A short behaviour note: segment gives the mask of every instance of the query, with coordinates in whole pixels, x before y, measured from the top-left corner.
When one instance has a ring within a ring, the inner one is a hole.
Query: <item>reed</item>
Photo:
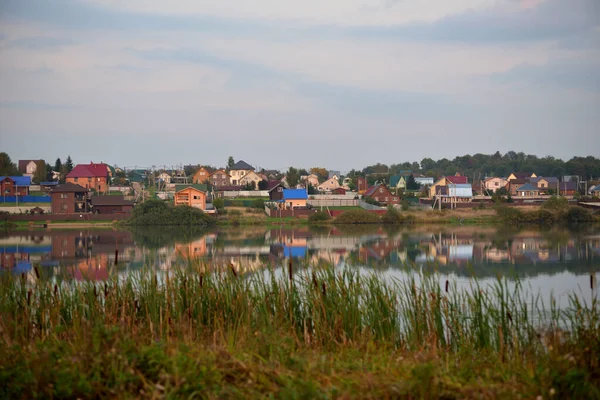
[[[558,309],[553,302],[548,310],[538,296],[525,294],[520,284],[511,292],[507,280],[499,278],[494,285],[483,287],[474,278],[470,290],[458,290],[454,282],[440,283],[437,274],[415,273],[402,280],[385,279],[375,273],[364,274],[355,269],[289,264],[285,270],[268,268],[264,273],[244,274],[233,267],[210,273],[208,266],[198,262],[190,262],[162,274],[150,268],[104,282],[59,282],[47,279],[38,270],[33,281],[17,275],[5,275],[0,283],[0,351],[8,356],[0,360],[0,394],[11,397],[15,393],[57,395],[57,387],[60,377],[33,365],[40,362],[51,370],[55,362],[73,357],[78,365],[93,355],[111,361],[102,374],[113,378],[93,376],[94,367],[86,367],[89,374],[78,378],[89,384],[72,390],[73,396],[84,396],[118,388],[136,395],[156,394],[156,386],[148,392],[147,381],[175,383],[153,370],[152,362],[160,364],[160,371],[173,373],[174,365],[192,363],[189,354],[215,361],[219,352],[238,353],[257,369],[253,372],[244,372],[255,385],[238,382],[240,391],[258,389],[258,376],[262,376],[261,389],[281,394],[290,380],[268,375],[290,361],[291,354],[303,354],[312,363],[326,355],[337,354],[336,368],[361,368],[346,359],[352,354],[377,372],[386,385],[383,393],[416,393],[411,385],[398,388],[383,378],[389,374],[390,357],[413,359],[412,369],[425,363],[415,361],[421,354],[440,368],[437,373],[453,374],[450,357],[461,372],[472,367],[508,371],[506,391],[520,386],[534,394],[551,390],[563,395],[599,395],[600,316],[597,298],[585,304],[579,296],[570,296],[568,308]],[[36,383],[28,389],[13,382],[24,376]],[[466,393],[438,380],[439,390],[451,389],[460,397]],[[314,376],[312,383],[321,390],[330,389],[330,385]],[[422,381],[422,370],[404,379],[409,382]],[[148,351],[161,360],[142,361]],[[337,383],[352,391],[352,385],[342,379]],[[130,387],[113,374],[133,380]],[[287,373],[308,368],[287,366]],[[574,375],[564,379],[564,371],[576,371]],[[72,379],[75,370],[62,371]],[[208,368],[206,364],[199,363],[193,369]],[[333,380],[337,375],[325,366]],[[105,380],[95,387],[94,379]],[[367,353],[378,360],[368,361]]]

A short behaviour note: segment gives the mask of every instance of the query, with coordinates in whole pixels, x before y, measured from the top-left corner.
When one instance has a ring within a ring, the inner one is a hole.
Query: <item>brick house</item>
[[[108,195],[104,196],[100,195],[96,195],[91,197],[91,211],[96,214],[102,214],[129,213],[133,210],[134,202],[129,200],[125,200],[123,195]]]
[[[77,184],[68,182],[61,185],[57,185],[52,191],[50,195],[51,197],[51,212],[54,214],[68,214],[81,213],[90,211],[90,207],[88,195],[89,191],[88,189]]]
[[[367,198],[370,198],[384,205],[399,204],[401,198],[393,194],[385,184],[381,183],[374,186],[370,188],[365,192],[363,196]]]
[[[29,195],[29,188],[31,184],[31,178],[27,176],[0,176],[0,196],[24,196]]]
[[[230,179],[230,175],[223,169],[221,169],[214,171],[209,177],[209,181],[214,187],[218,187],[218,188],[231,185]]]
[[[193,176],[192,181],[195,184],[203,184],[209,182],[212,171],[209,169],[205,167],[201,167]]]
[[[104,193],[108,190],[109,184],[109,169],[107,165],[103,163],[92,163],[88,164],[78,164],[66,177],[66,182],[82,186],[85,188],[96,191],[98,193]]]

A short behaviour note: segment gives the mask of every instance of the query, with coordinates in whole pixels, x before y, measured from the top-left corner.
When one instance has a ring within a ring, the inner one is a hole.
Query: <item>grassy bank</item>
[[[297,270],[291,265],[281,274],[242,275],[236,270],[207,274],[203,266],[191,265],[162,275],[148,269],[108,283],[56,283],[44,280],[43,271],[37,270],[33,284],[18,276],[4,276],[0,288],[0,352],[0,397],[15,398],[163,397],[238,398],[269,396],[276,398],[462,398],[469,397],[496,398],[599,398],[600,322],[598,304],[583,304],[574,296],[568,309],[544,309],[538,299],[510,292],[502,280],[493,287],[473,287],[472,292],[460,291],[451,283],[440,286],[434,276],[420,276],[418,280],[391,282],[374,275],[365,276],[350,270],[336,271],[329,267]]]

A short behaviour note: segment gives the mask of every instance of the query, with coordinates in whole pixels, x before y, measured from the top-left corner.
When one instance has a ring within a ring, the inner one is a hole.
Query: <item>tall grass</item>
[[[351,268],[316,267],[297,270],[291,262],[285,271],[270,270],[266,273],[242,274],[232,267],[228,270],[208,273],[205,265],[192,264],[163,273],[147,269],[105,282],[60,283],[48,280],[36,268],[37,280],[32,284],[23,276],[7,275],[0,284],[0,331],[2,335],[0,349],[23,349],[32,343],[58,340],[69,343],[92,337],[99,327],[114,327],[128,337],[143,343],[199,343],[256,349],[256,357],[268,360],[278,345],[294,350],[308,349],[328,352],[346,349],[386,349],[390,352],[441,354],[474,357],[487,357],[522,368],[551,360],[553,348],[577,357],[578,368],[585,373],[585,382],[599,377],[600,333],[600,316],[597,298],[586,304],[575,296],[571,296],[569,307],[560,310],[552,303],[548,310],[537,296],[524,296],[519,285],[511,292],[505,280],[499,279],[490,287],[483,287],[474,279],[471,290],[460,290],[450,281],[440,286],[437,276],[428,273],[403,280],[387,280],[376,274],[362,274]],[[594,386],[585,386],[586,394],[595,393]],[[558,385],[550,377],[549,384]]]

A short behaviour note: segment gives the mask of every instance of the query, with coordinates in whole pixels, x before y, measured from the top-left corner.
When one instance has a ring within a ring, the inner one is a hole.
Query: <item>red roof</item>
[[[90,164],[78,164],[67,176],[67,178],[78,178],[97,177],[108,178],[108,166],[103,163],[92,163]]]
[[[467,184],[468,182],[468,178],[465,176],[447,176],[446,178],[448,182],[455,184]]]

